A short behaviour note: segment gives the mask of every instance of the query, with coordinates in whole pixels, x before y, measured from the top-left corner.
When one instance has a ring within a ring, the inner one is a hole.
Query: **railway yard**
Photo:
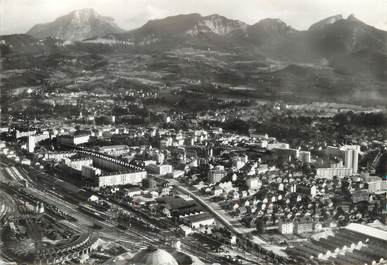
[[[100,217],[97,212],[81,210],[79,204],[85,201],[85,197],[79,196],[79,189],[70,185],[69,189],[64,188],[60,179],[53,180],[45,173],[32,168],[16,164],[12,161],[4,158],[1,163],[0,186],[0,195],[1,201],[0,216],[3,227],[8,224],[7,229],[3,229],[2,237],[7,243],[1,243],[1,259],[5,261],[30,262],[41,260],[48,263],[56,263],[64,261],[79,260],[85,254],[94,249],[98,249],[98,242],[111,242],[124,247],[125,251],[129,251],[134,253],[143,248],[150,245],[163,247],[176,237],[172,235],[169,229],[157,228],[157,232],[151,231],[145,227],[134,226],[120,222],[115,218]],[[233,264],[216,254],[212,254],[214,242],[209,241],[205,244],[197,238],[191,237],[181,238],[182,249],[210,263]],[[116,203],[110,203],[116,212],[124,213],[142,220],[143,225],[149,223],[143,216]],[[250,255],[249,259],[251,264],[256,264],[257,257]],[[79,246],[77,250],[71,249],[74,245]],[[94,257],[101,257],[99,254]]]

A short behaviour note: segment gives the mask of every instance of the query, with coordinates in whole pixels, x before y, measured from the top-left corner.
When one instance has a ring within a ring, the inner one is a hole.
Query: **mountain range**
[[[135,30],[125,31],[118,27],[112,19],[98,14],[92,9],[85,9],[72,12],[64,16],[57,18],[54,22],[35,25],[26,34],[38,39],[45,39],[49,37],[63,40],[78,41],[91,44],[125,45],[130,48],[153,50],[157,51],[185,47],[191,47],[203,49],[230,50],[247,54],[260,55],[276,59],[298,62],[316,62],[349,55],[360,52],[370,54],[387,53],[387,32],[378,29],[368,25],[357,19],[352,15],[346,18],[340,15],[333,16],[311,25],[308,30],[300,31],[293,28],[279,19],[266,18],[252,25],[216,14],[203,17],[199,14],[190,14],[173,16],[149,21],[141,27]]]
[[[112,19],[98,14],[93,9],[85,9],[72,12],[49,23],[35,25],[25,34],[0,36],[0,47],[2,54],[30,54],[64,51],[79,51],[100,54],[112,53],[127,54],[161,54],[189,48],[199,51],[212,51],[213,60],[220,60],[218,54],[232,54],[232,59],[223,57],[221,63],[235,64],[240,61],[258,60],[270,64],[277,62],[298,66],[287,68],[278,72],[273,72],[274,75],[293,79],[295,88],[301,82],[305,82],[304,77],[312,71],[316,72],[312,78],[319,77],[318,70],[329,68],[331,72],[327,78],[330,87],[340,90],[342,85],[354,93],[361,89],[361,95],[367,95],[366,91],[370,86],[377,95],[387,96],[386,86],[387,80],[387,32],[368,25],[352,15],[345,17],[337,15],[324,19],[312,25],[306,30],[297,30],[279,19],[268,18],[251,25],[238,20],[233,20],[217,14],[206,16],[195,14],[178,15],[149,21],[139,28],[127,31],[118,27]],[[258,78],[260,73],[252,75],[243,71],[242,75],[247,80]],[[362,83],[363,88],[359,88],[357,83]],[[239,68],[233,70],[242,72]],[[337,92],[342,95],[342,91]]]

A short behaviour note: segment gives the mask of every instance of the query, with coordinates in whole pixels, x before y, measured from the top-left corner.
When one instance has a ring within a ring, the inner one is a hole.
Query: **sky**
[[[243,21],[249,24],[253,24],[264,18],[278,18],[295,28],[301,30],[306,29],[313,23],[330,16],[340,14],[346,16],[353,14],[359,19],[373,26],[387,31],[387,0],[0,0],[0,35],[27,32],[34,24],[50,22],[74,10],[85,8],[92,8],[102,15],[113,17],[117,25],[127,30],[139,27],[149,20],[178,14],[199,13],[203,15],[208,15],[216,13],[227,17]]]

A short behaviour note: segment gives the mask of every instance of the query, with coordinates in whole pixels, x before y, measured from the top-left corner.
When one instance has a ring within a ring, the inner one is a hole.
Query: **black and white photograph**
[[[0,0],[0,265],[387,265],[387,0]]]

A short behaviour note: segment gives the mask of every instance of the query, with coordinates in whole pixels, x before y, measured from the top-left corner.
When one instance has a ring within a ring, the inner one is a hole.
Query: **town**
[[[190,0],[74,0],[58,1],[36,0],[0,1],[0,265],[335,265],[387,265],[387,2],[383,0],[364,1],[304,0]]]
[[[198,113],[174,112],[147,113],[140,125],[128,124],[126,118],[137,111],[124,101],[120,112],[96,117],[93,111],[112,103],[94,100],[74,107],[80,110],[73,115],[66,113],[56,119],[45,118],[46,114],[37,114],[32,122],[29,116],[13,114],[1,129],[1,177],[3,258],[20,262],[42,262],[52,264],[67,262],[78,262],[92,264],[113,264],[117,261],[142,259],[146,256],[156,255],[184,264],[298,264],[314,260],[321,264],[373,264],[385,259],[387,210],[386,201],[387,182],[384,169],[385,149],[384,134],[378,135],[377,127],[368,129],[369,133],[364,135],[360,125],[349,134],[335,136],[329,129],[341,118],[351,115],[353,123],[364,123],[364,119],[381,119],[379,109],[363,109],[347,105],[319,103],[305,106],[278,102],[259,103],[232,101],[220,103],[234,107],[212,109]],[[143,93],[133,94],[138,104],[147,99]],[[302,120],[298,133],[290,130]],[[274,122],[279,119],[283,129]],[[287,127],[290,133],[282,135]],[[129,260],[127,252],[134,254]],[[139,113],[134,118],[142,119]]]

